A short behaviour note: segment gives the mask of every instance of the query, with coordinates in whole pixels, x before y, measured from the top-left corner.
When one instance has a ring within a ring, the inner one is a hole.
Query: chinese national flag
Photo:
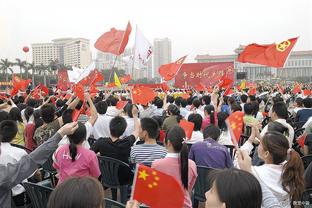
[[[184,99],[186,99],[190,98],[190,94],[186,93],[182,94],[179,96],[183,98]]]
[[[85,77],[81,80],[80,79],[79,83],[85,86],[95,85],[98,81],[99,82],[103,81],[104,78],[102,74],[96,69],[93,70]]]
[[[297,138],[297,142],[300,146],[302,149],[304,147],[304,143],[307,136],[307,133],[305,133],[303,134]]]
[[[134,104],[139,104],[146,105],[150,102],[155,99],[156,93],[152,90],[154,89],[142,86],[138,86],[140,87],[134,87],[132,90],[132,96]]]
[[[119,79],[122,85],[123,84],[124,84],[130,81],[131,79],[131,75],[129,74],[127,75],[119,78]]]
[[[108,32],[104,33],[103,35],[98,38],[95,44],[95,48],[99,50],[99,51],[111,53],[117,55],[119,55],[123,53],[128,42],[130,33],[131,33],[132,28],[130,22],[128,22],[126,30],[117,30],[113,28]]]
[[[72,114],[72,121],[75,122],[77,121],[79,117],[82,113],[82,106],[81,109],[77,110],[77,109],[74,110]]]
[[[260,45],[255,43],[249,45],[245,47],[244,51],[240,53],[239,58],[238,56],[238,61],[244,63],[248,62],[249,63],[259,64],[268,66],[273,67],[279,68],[283,67],[292,49],[297,41],[298,37],[296,38],[292,38],[277,44]]]
[[[10,95],[13,96],[17,94],[19,90],[17,88],[13,87],[10,92]]]
[[[293,91],[294,94],[296,94],[300,92],[301,92],[301,88],[299,84],[297,83],[295,83]]]
[[[132,198],[153,208],[179,208],[183,207],[184,201],[184,191],[182,187],[179,183],[174,177],[140,164],[137,169],[135,176],[133,189]]]
[[[61,91],[66,91],[71,85],[69,80],[67,70],[65,69],[61,69],[63,70],[58,70],[58,81],[57,85],[58,89],[63,90]]]
[[[185,120],[181,120],[179,124],[180,127],[183,128],[184,132],[185,131],[186,136],[188,140],[191,139],[194,127],[194,123],[192,122],[187,121]]]
[[[226,77],[226,75],[223,75],[220,79],[219,83],[218,84],[219,88],[225,88],[233,84],[233,80]]]
[[[122,109],[127,105],[128,101],[123,101],[121,100],[117,102],[116,107],[119,111],[120,110]]]
[[[182,57],[176,61],[172,63],[161,65],[159,69],[159,73],[163,78],[165,81],[169,81],[169,80],[173,79],[180,69],[183,63],[187,56],[183,56],[185,57]]]
[[[240,111],[237,111],[233,113],[226,119],[226,123],[228,127],[228,128],[230,131],[232,139],[234,146],[237,146],[238,142],[239,142],[240,138],[243,128],[243,122],[244,112]]]
[[[80,84],[77,84],[73,86],[73,92],[75,92],[78,98],[82,101],[84,101],[84,86]]]
[[[12,79],[13,87],[19,90],[23,90],[27,89],[28,85],[31,83],[31,79],[24,80],[15,75],[13,75],[13,81]]]
[[[234,92],[231,88],[227,88],[224,93],[223,96],[228,96],[233,94]]]
[[[96,84],[92,84],[89,89],[89,92],[91,96],[95,96],[98,91],[98,90],[95,85]]]

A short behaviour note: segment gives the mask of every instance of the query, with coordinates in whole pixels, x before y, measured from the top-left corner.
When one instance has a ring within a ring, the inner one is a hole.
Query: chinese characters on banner
[[[196,85],[200,83],[204,85],[206,87],[213,86],[219,83],[219,79],[225,74],[227,75],[225,76],[233,80],[234,80],[234,63],[232,62],[217,62],[215,63],[195,63],[183,64],[180,70],[176,76],[175,79],[175,86],[179,88],[195,87]]]

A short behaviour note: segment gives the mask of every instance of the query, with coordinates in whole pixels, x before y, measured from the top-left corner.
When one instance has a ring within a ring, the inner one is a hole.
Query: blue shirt
[[[233,162],[228,151],[226,147],[220,144],[216,141],[212,139],[208,138],[201,142],[194,143],[191,148],[189,154],[189,159],[193,160],[196,164],[198,166],[203,166],[220,169],[233,167]]]

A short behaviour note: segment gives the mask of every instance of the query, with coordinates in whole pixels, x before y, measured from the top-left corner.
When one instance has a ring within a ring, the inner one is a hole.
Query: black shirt
[[[104,138],[100,138],[92,145],[91,150],[92,150],[96,153],[100,152],[100,155],[103,156],[111,157],[122,161],[128,164],[129,164],[129,160],[128,159],[130,155],[131,148],[136,140],[136,138],[132,135],[128,136],[123,139],[117,139],[117,140],[113,142],[109,137]]]
[[[109,137],[104,138],[100,138],[92,145],[91,150],[92,150],[96,153],[100,152],[100,155],[117,159],[126,163],[129,164],[129,159],[131,148],[136,140],[136,138],[132,135],[128,136],[123,139],[117,139],[117,140],[113,142]],[[118,176],[120,184],[127,184],[131,183],[132,177],[133,176],[132,172],[125,168],[121,166],[118,172]]]

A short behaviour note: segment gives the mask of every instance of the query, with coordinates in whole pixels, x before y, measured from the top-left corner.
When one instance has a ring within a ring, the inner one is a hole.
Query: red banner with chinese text
[[[213,86],[219,83],[219,79],[225,74],[230,79],[234,80],[234,63],[232,62],[215,62],[213,63],[193,63],[183,64],[180,70],[177,74],[175,78],[175,86],[179,88],[186,88],[190,86],[194,87],[200,83],[206,87]]]

